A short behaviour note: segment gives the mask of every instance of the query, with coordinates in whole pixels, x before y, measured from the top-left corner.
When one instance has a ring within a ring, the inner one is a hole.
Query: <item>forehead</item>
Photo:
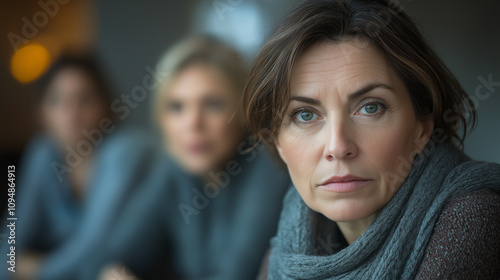
[[[386,60],[378,50],[371,44],[365,41],[355,40],[350,40],[341,42],[324,42],[318,43],[310,47],[299,57],[294,66],[291,77],[291,92],[292,96],[310,89],[327,88],[333,87],[346,90],[354,89],[369,82],[390,83],[395,77],[395,73],[388,64]]]
[[[81,69],[76,66],[67,66],[60,69],[55,73],[50,82],[49,86],[72,85],[77,82],[82,82],[86,83],[88,82],[92,82],[90,75],[82,69]]]
[[[87,97],[91,96],[92,97],[97,96],[98,92],[103,89],[98,87],[95,80],[90,75],[90,74],[75,66],[68,66],[57,71],[45,88],[42,100],[46,100],[46,98],[55,96],[62,97]]]
[[[193,64],[179,71],[172,79],[167,91],[169,97],[182,98],[192,98],[201,97],[210,94],[226,94],[230,89],[231,84],[224,74],[214,67],[209,65],[201,64]]]

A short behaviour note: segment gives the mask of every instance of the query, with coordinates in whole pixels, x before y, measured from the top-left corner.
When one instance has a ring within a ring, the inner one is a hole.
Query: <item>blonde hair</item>
[[[190,37],[179,42],[173,46],[162,56],[157,65],[157,72],[166,74],[154,91],[153,104],[153,110],[155,121],[161,113],[162,98],[166,90],[175,78],[177,74],[187,67],[196,64],[205,64],[214,67],[227,77],[234,87],[239,95],[242,93],[246,71],[245,63],[240,55],[231,47],[212,37],[199,35]]]

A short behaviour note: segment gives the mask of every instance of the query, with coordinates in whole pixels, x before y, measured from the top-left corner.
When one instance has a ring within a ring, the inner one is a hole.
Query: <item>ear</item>
[[[419,149],[423,149],[430,139],[434,129],[434,120],[435,119],[431,118],[430,119],[420,122],[420,130],[416,136],[417,136],[417,143],[419,143]]]
[[[280,144],[278,140],[278,139],[277,135],[276,137],[273,137],[273,141],[276,148],[280,157],[285,164],[287,164],[286,158],[284,156],[283,151]]]

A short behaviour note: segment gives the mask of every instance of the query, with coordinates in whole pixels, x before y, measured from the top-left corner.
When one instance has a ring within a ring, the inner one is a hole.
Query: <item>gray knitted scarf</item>
[[[324,223],[335,223],[308,208],[293,186],[285,197],[277,234],[271,241],[272,249],[269,265],[269,279],[414,279],[418,270],[435,224],[444,206],[451,200],[465,193],[485,188],[500,190],[500,165],[491,163],[472,161],[450,143],[435,144],[429,142],[421,154],[416,156],[409,173],[402,185],[365,232],[352,244],[340,250],[326,254],[319,254],[318,236],[339,235],[340,230],[332,230],[336,225],[328,227]],[[338,236],[333,238],[339,240]]]

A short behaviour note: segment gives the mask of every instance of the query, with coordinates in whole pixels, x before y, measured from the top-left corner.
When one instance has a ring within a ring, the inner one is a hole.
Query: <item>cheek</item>
[[[239,138],[241,131],[239,124],[235,119],[229,122],[229,117],[224,114],[216,114],[218,115],[208,116],[205,118],[207,126],[206,132],[206,136],[212,143],[216,148],[216,153],[225,156],[233,151],[235,147],[236,143],[235,143]]]
[[[309,189],[311,183],[311,179],[322,155],[322,151],[321,142],[317,133],[310,131],[298,131],[291,128],[287,128],[280,131],[278,137],[283,156],[286,160],[288,169],[292,180],[297,189],[302,193]]]
[[[160,123],[162,131],[162,133],[164,137],[167,141],[169,145],[171,145],[176,146],[179,141],[180,143],[179,139],[183,137],[182,131],[181,128],[181,122],[176,117],[172,115],[168,115],[167,113],[163,113],[160,119]]]
[[[71,119],[68,115],[66,111],[61,107],[63,106],[56,106],[58,107],[53,107],[53,109],[49,109],[47,115],[47,124],[50,128],[58,130],[63,128],[68,125],[67,124],[71,123]]]
[[[42,123],[45,127],[50,127],[52,124],[52,120],[54,119],[53,114],[54,116],[54,110],[53,110],[47,105],[42,105],[42,108],[40,112],[40,115]]]
[[[85,120],[85,126],[88,127],[98,127],[100,121],[106,117],[105,115],[106,109],[104,105],[98,104],[93,105],[95,106],[89,106],[83,113]]]
[[[361,137],[359,137],[358,146],[361,156],[367,167],[378,173],[380,180],[380,191],[387,194],[392,193],[397,190],[406,177],[409,171],[409,164],[403,163],[403,160],[408,161],[415,150],[415,138],[417,127],[415,120],[402,117],[391,123],[364,129]],[[398,180],[393,179],[398,178]]]
[[[223,139],[224,135],[219,135],[221,133],[228,133],[231,129],[231,125],[232,124],[228,123],[229,118],[225,115],[227,114],[217,113],[207,113],[204,119],[206,123],[209,132],[213,135],[218,135]]]
[[[161,129],[162,131],[165,136],[168,136],[171,128],[169,121],[169,119],[164,112],[163,114],[162,112],[160,119],[159,118]]]

